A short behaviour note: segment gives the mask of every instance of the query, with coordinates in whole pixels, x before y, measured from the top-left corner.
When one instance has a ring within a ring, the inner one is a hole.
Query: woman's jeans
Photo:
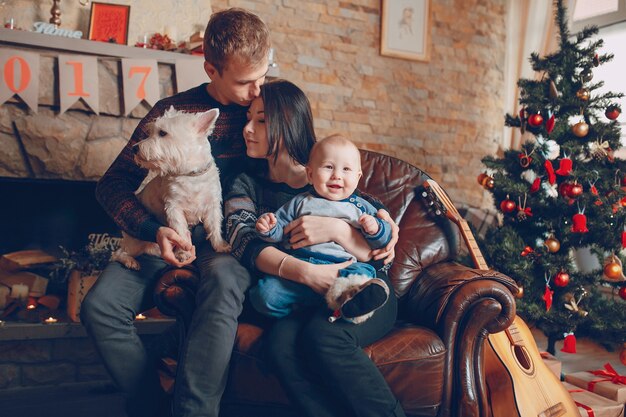
[[[179,359],[173,408],[175,416],[191,416],[218,417],[219,405],[226,383],[228,367],[237,328],[237,318],[241,312],[245,292],[251,284],[250,273],[232,255],[215,253],[206,241],[197,245],[197,264],[201,275],[196,297],[196,306]],[[108,265],[84,300],[81,310],[81,318],[114,381],[127,397],[127,412],[130,417],[141,416],[152,417],[163,411],[158,400],[160,391],[155,362],[149,356],[141,341],[133,324],[136,314],[154,306],[153,290],[162,270],[167,265],[159,258],[142,255],[139,259],[141,266],[141,271],[129,270],[115,261]]]
[[[258,283],[249,290],[249,300],[254,309],[266,316],[277,318],[281,318],[291,314],[294,310],[304,307],[320,306],[324,304],[324,297],[314,291],[308,286],[286,279],[271,275],[266,275],[259,279]],[[338,274],[340,278],[352,275],[363,275],[372,278],[376,277],[376,270],[370,264],[359,262],[355,262],[345,268],[340,270]],[[332,262],[312,257],[308,258],[298,258],[313,264],[331,264]]]

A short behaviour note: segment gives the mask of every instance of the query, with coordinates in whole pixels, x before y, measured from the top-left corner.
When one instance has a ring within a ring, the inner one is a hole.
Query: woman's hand
[[[395,256],[395,249],[394,249],[399,237],[399,228],[390,215],[386,210],[380,209],[377,213],[377,217],[383,220],[388,222],[391,226],[392,236],[390,241],[384,248],[380,248],[372,251],[370,254],[374,260],[379,260],[384,258],[384,265],[388,264],[394,260]]]
[[[324,296],[326,293],[338,277],[338,271],[348,266],[353,263],[352,259],[338,264],[313,264],[309,263],[305,269],[302,283],[310,287],[314,291]]]
[[[303,216],[293,221],[286,226],[284,230],[284,235],[290,235],[289,241],[293,249],[297,249],[315,244],[330,242],[331,241],[340,242],[342,238],[349,235],[351,226],[343,220],[329,217],[310,216]]]

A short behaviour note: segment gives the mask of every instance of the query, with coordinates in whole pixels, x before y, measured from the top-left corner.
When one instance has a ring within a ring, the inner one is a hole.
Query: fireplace
[[[3,201],[0,205],[0,254],[29,249],[41,249],[53,254],[58,254],[60,246],[76,251],[91,241],[98,244],[111,237],[120,237],[119,230],[95,199],[95,181],[32,179],[0,177],[0,195]]]

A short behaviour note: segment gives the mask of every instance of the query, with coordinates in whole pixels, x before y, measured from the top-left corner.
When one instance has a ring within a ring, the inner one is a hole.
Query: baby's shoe
[[[376,310],[385,304],[389,297],[390,292],[386,282],[378,278],[372,278],[356,275],[351,275],[345,278],[338,278],[327,294],[327,299],[329,306],[334,312],[329,321],[333,322],[341,317],[348,321],[358,324],[363,322],[370,318]]]

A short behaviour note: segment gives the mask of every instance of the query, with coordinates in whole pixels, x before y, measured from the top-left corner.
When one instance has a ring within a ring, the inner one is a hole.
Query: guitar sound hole
[[[530,359],[526,351],[523,347],[519,346],[514,346],[514,353],[518,362],[523,369],[527,371],[530,371],[532,367]]]

